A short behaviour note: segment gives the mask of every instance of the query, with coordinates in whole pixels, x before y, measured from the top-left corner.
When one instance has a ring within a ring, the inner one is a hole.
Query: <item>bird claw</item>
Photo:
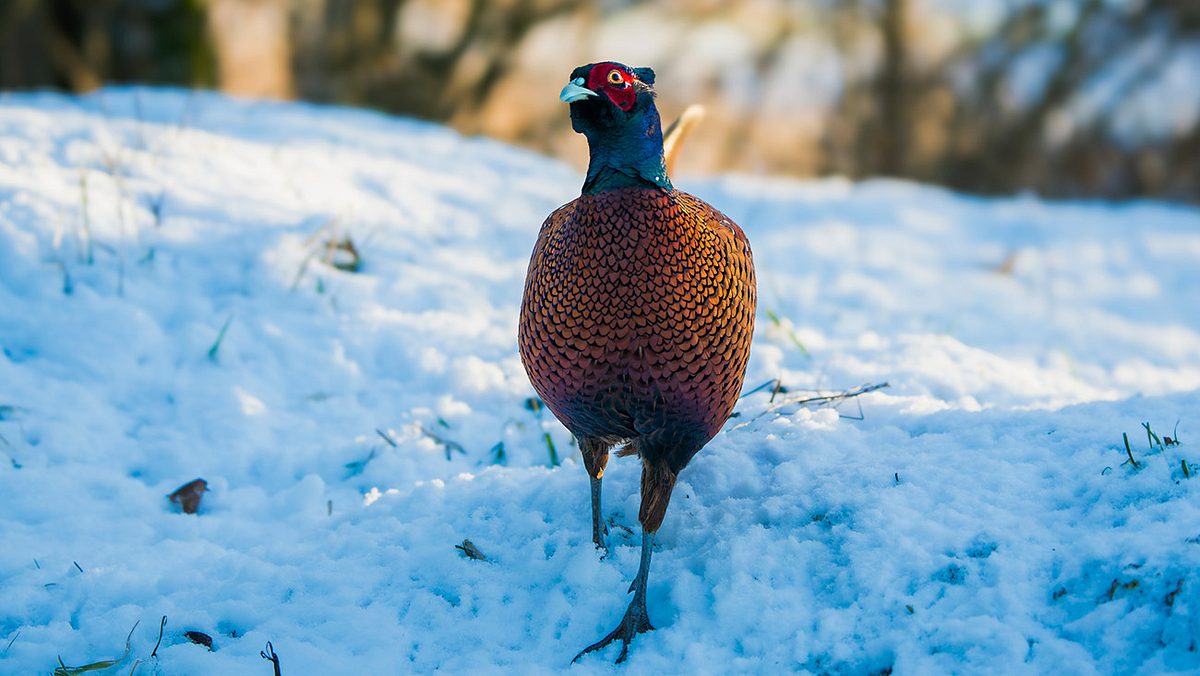
[[[603,638],[582,650],[572,659],[572,663],[576,662],[586,654],[603,649],[618,639],[622,642],[621,651],[614,663],[618,664],[622,663],[627,659],[630,642],[639,634],[655,630],[649,621],[644,602],[641,606],[635,601],[628,608],[620,624],[611,632]]]
[[[607,556],[609,552],[607,544],[608,527],[599,521],[599,525],[594,525],[593,534],[593,541],[597,549],[601,551],[603,558]]]

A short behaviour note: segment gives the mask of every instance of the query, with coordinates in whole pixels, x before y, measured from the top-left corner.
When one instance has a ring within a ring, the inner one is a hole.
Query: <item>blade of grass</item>
[[[215,363],[217,360],[218,353],[227,331],[233,319],[232,313],[226,320],[219,331],[217,336],[213,344],[207,352],[207,356],[209,360]]]
[[[81,229],[79,233],[80,258],[82,263],[91,266],[94,262],[90,223],[88,188],[87,174],[81,170],[80,177],[81,207]]]
[[[1127,452],[1128,458],[1128,462],[1132,464],[1135,469],[1139,468],[1139,465],[1133,457],[1130,444],[1126,433],[1123,432],[1123,437],[1125,448]]]
[[[126,639],[124,652],[121,657],[108,660],[103,660],[76,667],[67,667],[59,656],[59,665],[53,672],[54,676],[75,676],[86,673],[107,670],[119,665],[127,660],[132,652],[132,635],[139,623],[135,622]]]
[[[444,447],[448,462],[452,456],[452,451],[456,451],[464,455],[467,455],[465,448],[458,442],[444,438],[434,432],[424,425],[420,425],[419,430],[426,436],[436,443]]]
[[[1150,424],[1147,422],[1143,422],[1142,426],[1146,429],[1148,444],[1152,451],[1155,445],[1157,445],[1161,451],[1163,446],[1162,442],[1158,435],[1152,431]]]
[[[543,435],[544,440],[547,447],[551,466],[559,466],[560,462],[555,445],[551,436],[548,432],[544,432]]]
[[[804,345],[798,338],[792,329],[783,325],[782,320],[779,315],[772,310],[768,309],[766,315],[773,325],[783,331],[789,340],[805,357],[810,358],[811,354]]]

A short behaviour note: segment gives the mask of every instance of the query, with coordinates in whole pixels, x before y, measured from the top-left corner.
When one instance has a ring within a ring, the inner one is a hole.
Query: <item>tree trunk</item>
[[[291,98],[293,94],[289,11],[287,3],[280,0],[209,0],[209,27],[215,48],[219,87],[225,92],[236,95],[273,98]]]

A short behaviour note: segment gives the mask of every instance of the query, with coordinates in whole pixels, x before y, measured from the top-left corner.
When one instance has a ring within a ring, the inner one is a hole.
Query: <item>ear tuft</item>
[[[655,82],[655,74],[652,68],[646,67],[639,68],[634,68],[633,72],[637,79],[646,84],[652,86]]]

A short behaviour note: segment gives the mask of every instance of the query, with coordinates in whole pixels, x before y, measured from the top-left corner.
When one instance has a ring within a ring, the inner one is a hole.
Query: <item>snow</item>
[[[527,258],[543,216],[578,193],[581,175],[563,164],[497,143],[379,114],[166,90],[110,89],[82,98],[27,93],[0,97],[0,653],[0,673],[33,673],[120,657],[129,634],[130,652],[113,672],[270,674],[259,653],[270,640],[286,673],[555,672],[618,622],[638,559],[636,461],[613,459],[605,478],[605,512],[613,518],[611,555],[601,560],[591,543],[588,484],[567,432],[537,409],[515,347],[517,309]],[[648,610],[658,629],[635,640],[628,667],[640,672],[1200,672],[1200,518],[1195,441],[1200,400],[1200,210],[1160,203],[1048,203],[1026,196],[986,201],[908,183],[730,177],[677,181],[738,220],[756,248],[761,311],[746,390],[780,377],[786,392],[748,394],[737,415],[681,475],[652,563]],[[885,381],[891,385],[833,408],[779,401]],[[321,242],[349,236],[363,258],[357,274],[321,262]],[[210,482],[198,515],[181,514],[164,496],[198,476]],[[612,672],[615,646],[574,666],[579,673]],[[1150,446],[1142,422],[1183,443]],[[489,560],[470,560],[454,547],[469,538]],[[183,636],[188,629],[212,636],[212,653]],[[548,437],[563,463],[550,466]],[[154,658],[161,616],[169,620]]]

